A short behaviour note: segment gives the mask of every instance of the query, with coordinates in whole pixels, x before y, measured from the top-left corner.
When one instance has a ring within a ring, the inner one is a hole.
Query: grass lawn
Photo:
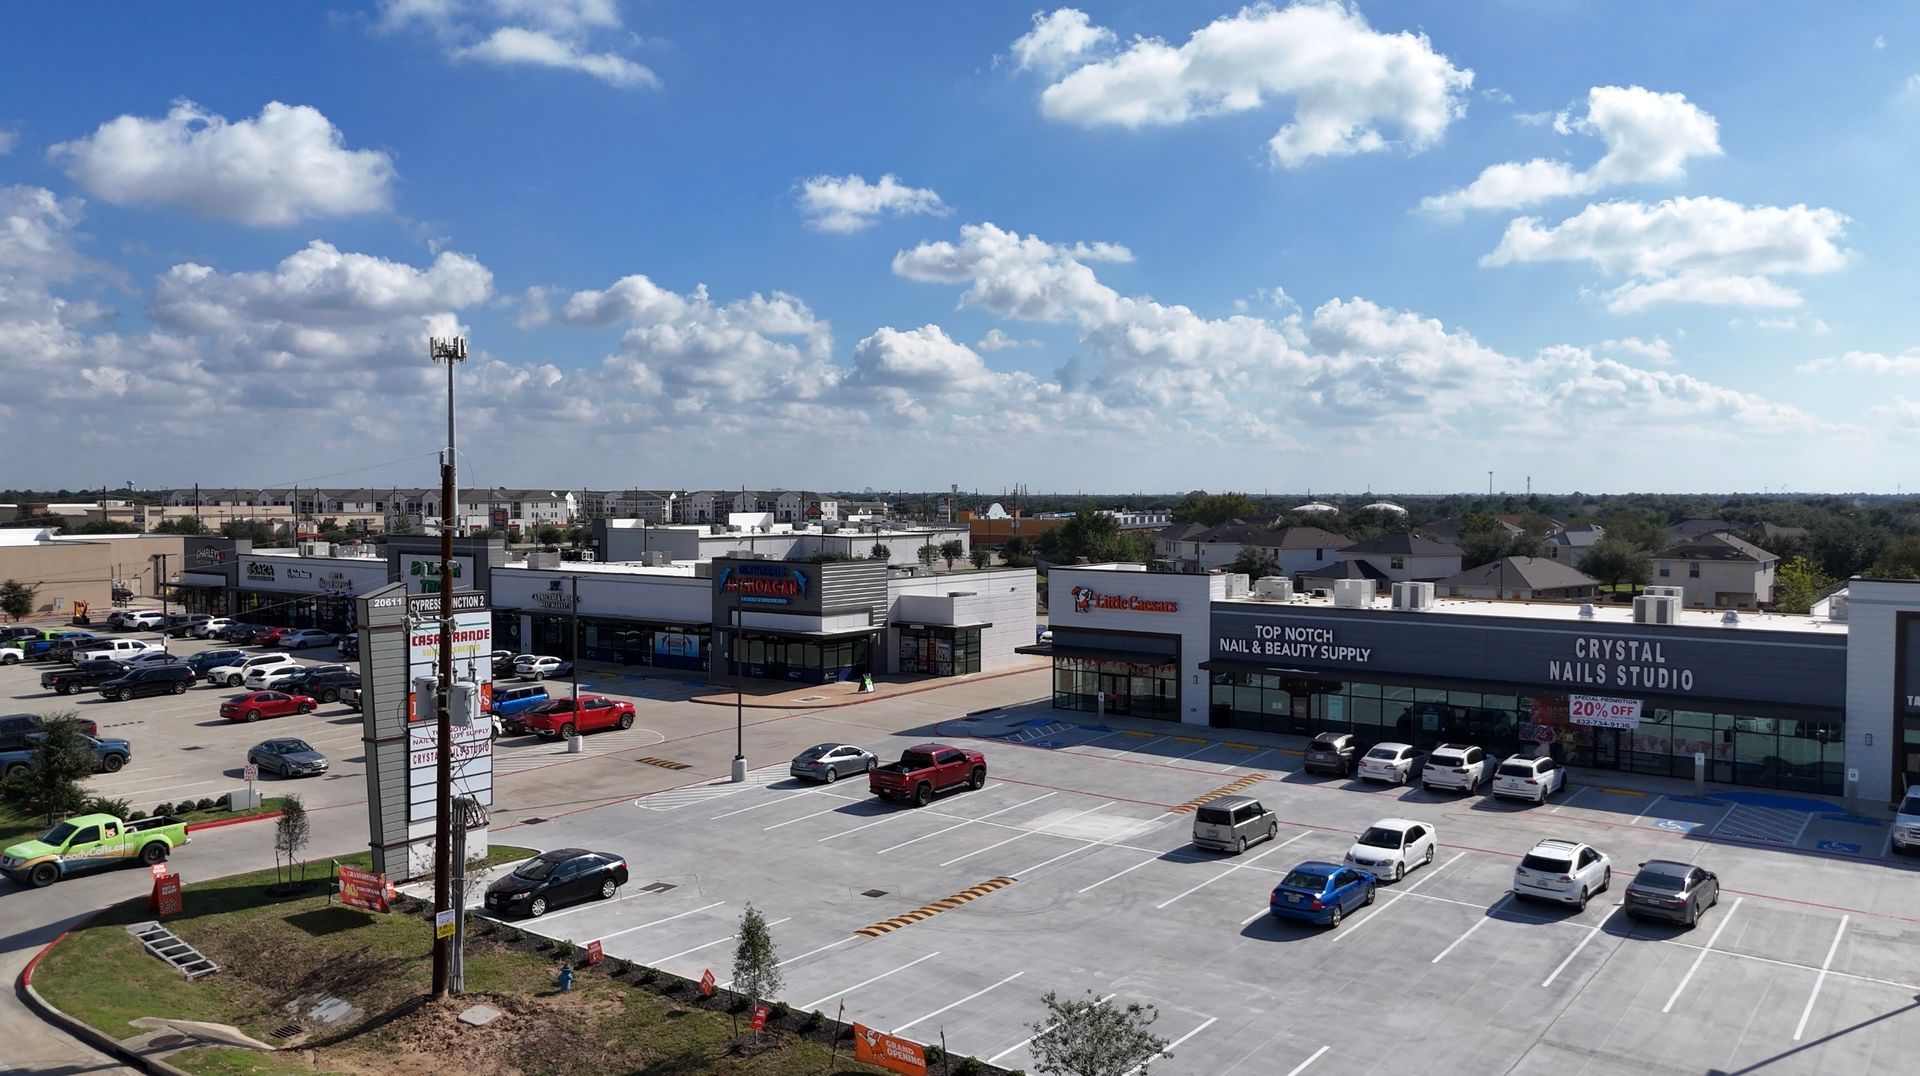
[[[0,804],[0,849],[19,842],[39,837],[50,827],[43,815],[29,815],[21,813],[13,804]],[[236,816],[231,812],[217,808],[205,811],[175,812],[173,816],[189,823],[207,822]],[[278,812],[283,797],[263,798],[261,812]]]
[[[317,895],[275,901],[264,893],[273,871],[187,885],[184,913],[168,925],[222,966],[220,972],[191,983],[141,949],[122,927],[151,918],[144,899],[118,905],[56,946],[36,971],[34,984],[53,1005],[119,1039],[138,1033],[132,1018],[158,1016],[233,1024],[262,1042],[293,1015],[289,1002],[331,994],[361,1009],[361,1016],[343,1029],[308,1024],[309,1036],[280,1054],[203,1046],[171,1056],[169,1062],[195,1073],[389,1072],[432,1071],[483,1073],[733,1073],[775,1076],[879,1072],[852,1062],[843,1043],[840,1068],[831,1068],[827,1044],[791,1034],[770,1034],[760,1053],[728,1055],[732,1024],[727,1016],[593,970],[579,972],[573,990],[562,995],[551,986],[561,957],[508,943],[505,931],[474,929],[468,935],[465,997],[421,1005],[431,983],[431,924],[416,915],[379,915],[328,903],[324,880]],[[488,1003],[506,1014],[485,1029],[460,1026],[453,1017],[475,1001]],[[527,849],[494,846],[487,862],[506,862],[533,854]],[[323,861],[308,870],[325,880],[329,869]],[[365,853],[339,860],[366,867]]]

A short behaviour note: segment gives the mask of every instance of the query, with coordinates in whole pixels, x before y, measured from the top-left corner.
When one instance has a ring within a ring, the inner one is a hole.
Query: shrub
[[[955,1076],[981,1076],[984,1070],[982,1064],[975,1058],[970,1056],[962,1058],[954,1068]]]
[[[144,820],[147,816],[146,812],[136,808],[124,816],[128,821],[137,821]]]
[[[644,984],[650,984],[656,981],[659,975],[658,970],[649,966],[642,968],[639,975],[639,981]]]
[[[195,805],[195,810],[202,811],[210,811],[214,809],[215,805],[215,800],[210,797],[202,797]]]
[[[769,1020],[777,1022],[785,1019],[789,1015],[790,1010],[787,1004],[782,1001],[775,1001],[770,1005]]]
[[[128,800],[103,797],[92,797],[85,805],[82,813],[100,813],[113,815],[124,819],[132,817],[133,810]]]
[[[944,1060],[944,1055],[939,1046],[932,1044],[927,1044],[924,1049],[925,1060],[930,1068]]]
[[[224,793],[215,800],[215,806],[221,810],[231,810],[231,793]]]
[[[504,926],[504,935],[508,943],[517,943],[522,940],[523,934],[519,929],[511,926]]]
[[[615,977],[626,975],[633,969],[632,961],[616,958],[609,963],[609,974]]]
[[[825,1019],[822,1013],[817,1009],[808,1013],[803,1019],[800,1026],[800,1032],[812,1032],[818,1030],[823,1024]]]
[[[555,942],[556,950],[561,957],[570,960],[577,958],[581,952],[581,948],[569,938]]]
[[[172,814],[175,808],[171,802],[161,802],[154,809],[155,816],[163,816]]]

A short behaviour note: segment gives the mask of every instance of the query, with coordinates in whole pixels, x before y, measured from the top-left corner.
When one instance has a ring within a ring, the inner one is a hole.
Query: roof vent
[[[1740,617],[1738,613],[1735,609],[1729,608],[1722,614],[1721,619],[1722,626],[1737,626],[1740,622]]]
[[[1334,592],[1334,605],[1340,608],[1365,608],[1369,606],[1375,590],[1373,583],[1369,580],[1361,579],[1340,579],[1335,581]]]
[[[1586,619],[1592,619],[1596,617],[1596,611],[1593,603],[1583,603],[1579,610],[1579,617]]]
[[[1295,596],[1292,580],[1282,576],[1265,576],[1254,582],[1252,589],[1252,597],[1259,600],[1289,601]]]

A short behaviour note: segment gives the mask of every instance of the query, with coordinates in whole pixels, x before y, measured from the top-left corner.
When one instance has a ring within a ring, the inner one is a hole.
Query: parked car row
[[[1494,797],[1546,802],[1549,796],[1567,790],[1568,769],[1547,753],[1531,757],[1517,755],[1501,760],[1480,745],[1443,743],[1428,753],[1402,742],[1380,742],[1363,751],[1353,733],[1324,733],[1314,736],[1303,753],[1303,769],[1310,773],[1325,773],[1402,786],[1417,778],[1429,791],[1451,790],[1473,795],[1485,786]]]

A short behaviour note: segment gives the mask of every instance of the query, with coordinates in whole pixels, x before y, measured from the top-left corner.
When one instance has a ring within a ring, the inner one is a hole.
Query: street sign
[[[249,763],[244,766],[243,773],[244,780],[251,784],[257,781],[258,777],[258,768],[257,764]]]
[[[169,873],[169,865],[164,860],[150,865],[150,870],[152,877],[156,880],[163,878]]]
[[[603,954],[601,942],[597,939],[588,942],[586,947],[587,961],[589,965],[596,965],[602,962]]]
[[[764,1004],[756,1005],[750,1024],[752,1030],[759,1031],[763,1029],[770,1013],[770,1007]]]
[[[910,1076],[925,1076],[928,1070],[924,1050],[921,1045],[854,1023],[855,1059]]]
[[[184,904],[180,876],[169,873],[156,878],[150,901],[150,908],[159,916],[164,917],[181,913]]]
[[[706,969],[701,977],[700,985],[702,996],[712,997],[716,989],[716,981],[711,969]]]
[[[435,939],[449,938],[454,934],[456,911],[451,909],[436,912],[435,919]]]

